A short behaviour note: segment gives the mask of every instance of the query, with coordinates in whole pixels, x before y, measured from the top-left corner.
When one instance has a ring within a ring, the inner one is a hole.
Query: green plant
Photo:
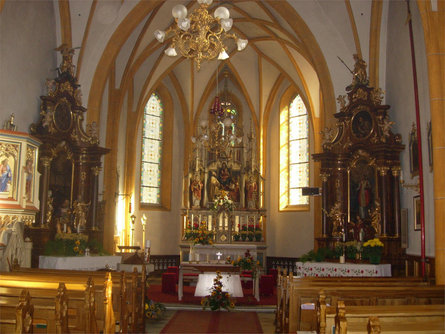
[[[145,299],[145,304],[144,309],[145,317],[149,319],[153,319],[158,320],[162,319],[163,316],[166,310],[166,308],[163,304],[158,302],[154,302],[154,301],[149,299]]]
[[[323,247],[319,248],[316,252],[313,250],[309,251],[308,253],[304,254],[300,257],[300,261],[303,262],[321,262],[328,258],[334,258],[334,253],[331,249]]]
[[[44,251],[44,255],[51,256],[75,256],[84,255],[85,251],[87,248],[90,250],[90,254],[107,255],[102,246],[97,240],[93,240],[90,242],[88,242],[86,236],[75,234],[67,235],[69,236],[68,238],[66,234],[64,238],[56,236],[56,238],[46,243]]]
[[[380,258],[382,254],[384,244],[377,238],[376,238],[366,241],[363,245],[363,257],[364,259],[368,259],[372,262],[374,263],[378,263],[380,262]]]
[[[235,305],[231,298],[229,293],[222,291],[222,281],[221,283],[222,276],[220,272],[217,272],[214,281],[213,287],[211,289],[211,294],[205,297],[201,300],[201,304],[204,310],[208,307],[213,311],[216,311],[222,308],[227,310],[234,309]]]

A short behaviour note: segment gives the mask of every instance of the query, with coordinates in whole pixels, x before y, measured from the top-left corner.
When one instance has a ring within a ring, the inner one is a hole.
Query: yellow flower
[[[77,246],[72,249],[76,252],[78,252],[79,248]]]
[[[149,306],[147,305],[149,304],[145,304],[145,310],[147,310]]]
[[[234,308],[235,306],[233,302],[230,303],[230,308]]]
[[[80,241],[78,240],[76,240],[75,243],[76,245],[80,245]]]

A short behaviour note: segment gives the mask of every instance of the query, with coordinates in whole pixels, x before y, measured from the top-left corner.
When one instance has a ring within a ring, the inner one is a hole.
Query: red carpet
[[[189,311],[177,311],[172,318],[162,330],[161,333],[237,333],[263,333],[261,325],[257,315],[255,312],[223,312]]]
[[[163,303],[172,303],[195,304],[200,304],[201,300],[201,297],[194,297],[195,287],[193,286],[184,286],[184,293],[182,301],[178,301],[177,290],[177,285],[176,288],[176,294],[167,294],[161,292],[161,285],[151,284],[147,292],[147,297],[152,300]],[[267,305],[276,305],[276,290],[274,287],[274,295],[264,296],[260,296],[260,302],[256,301],[252,293],[252,289],[243,289],[244,297],[240,298],[234,298],[236,302],[235,303],[236,306],[244,306]]]

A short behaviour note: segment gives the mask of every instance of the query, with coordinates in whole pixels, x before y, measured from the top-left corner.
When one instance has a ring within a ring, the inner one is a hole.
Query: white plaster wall
[[[395,122],[394,131],[401,134],[406,147],[401,156],[401,161],[404,178],[407,183],[415,183],[419,178],[411,179],[409,165],[409,135],[412,124],[415,120],[415,105],[412,67],[408,25],[406,24],[407,10],[406,3],[401,1],[389,1],[388,16],[392,19],[388,21],[386,72],[387,97],[385,102],[391,106],[390,118]],[[430,112],[427,69],[427,62],[424,43],[424,37],[416,1],[411,1],[411,6],[416,56],[417,76],[418,81],[421,128],[424,176],[425,212],[426,242],[426,256],[434,256],[434,214],[433,191],[433,175],[428,166],[427,123],[430,119]],[[402,208],[408,208],[408,243],[407,254],[420,255],[420,231],[414,231],[413,196],[418,194],[410,189],[402,188],[401,201]]]
[[[0,126],[14,112],[16,122],[19,131],[28,132],[30,124],[38,120],[40,109],[40,96],[46,94],[45,82],[46,78],[54,78],[56,74],[56,53],[54,49],[56,45],[56,37],[54,29],[55,21],[53,3],[48,1],[40,2],[6,1],[0,15]]]
[[[267,243],[268,247],[267,252],[267,256],[292,257],[297,257],[314,248],[313,203],[313,199],[310,200],[310,211],[296,212],[280,212],[279,208],[279,109],[278,102],[277,102],[273,105],[268,128],[267,145],[267,165],[266,178],[265,201],[267,212]],[[310,169],[310,181],[313,185],[313,162],[311,162]],[[284,84],[276,98],[279,101],[284,91]],[[313,136],[311,135],[310,141],[313,142]],[[313,149],[309,152],[313,154]]]

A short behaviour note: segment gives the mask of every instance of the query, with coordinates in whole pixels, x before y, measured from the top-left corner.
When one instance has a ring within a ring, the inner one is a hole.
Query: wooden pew
[[[337,290],[340,287],[349,287],[357,291],[350,297],[357,303],[359,303],[359,298],[362,288],[373,291],[373,287],[395,287],[396,289],[414,287],[429,287],[428,283],[419,278],[401,279],[389,277],[344,278],[340,277],[312,277],[285,279],[281,274],[278,279],[277,296],[276,327],[277,332],[292,332],[298,330],[314,330],[316,326],[316,318],[313,310],[311,317],[312,319],[307,328],[300,328],[302,317],[301,305],[305,303],[315,304],[320,290],[326,287]],[[422,299],[422,296],[417,296],[411,302],[403,292],[400,296],[395,295],[384,302],[401,303],[442,303],[444,298],[442,294],[437,293],[441,288],[435,288],[434,292]],[[367,295],[361,299],[361,303],[370,304],[375,303],[371,296]],[[311,311],[305,310],[306,314],[311,314]]]
[[[124,332],[128,331],[137,333],[143,331],[145,327],[144,316],[145,291],[146,287],[146,268],[142,265],[142,272],[138,273],[136,269],[129,275],[125,274],[126,280],[126,296],[127,304],[131,306],[126,308],[129,314],[123,316],[129,321],[123,326],[128,328],[121,328]],[[13,272],[16,274],[31,275],[32,279],[38,277],[50,277],[50,279],[63,279],[63,277],[70,277],[70,280],[81,279],[87,276],[91,276],[96,284],[102,284],[104,277],[104,271],[88,271],[66,270],[19,268]],[[122,292],[121,278],[122,273],[116,272],[111,272],[113,284],[113,293],[117,296],[121,296]],[[119,298],[115,298],[113,304],[116,314],[116,320],[120,323],[122,322],[120,317],[122,304]]]
[[[113,295],[111,275],[107,273],[107,279],[101,285],[95,286],[92,278],[85,283],[72,282],[66,283],[67,293],[69,300],[67,310],[69,315],[68,326],[70,332],[89,333],[98,333],[100,329],[105,333],[115,333],[114,312],[112,306]],[[56,282],[47,281],[40,279],[33,280],[29,277],[25,280],[14,280],[12,276],[2,275],[0,278],[0,300],[6,300],[8,294],[12,295],[20,288],[25,285],[34,297],[34,304],[47,305],[51,299],[55,298]],[[48,314],[41,318],[47,321],[48,332],[53,332],[52,327],[55,319]],[[99,307],[96,310],[96,300]]]
[[[334,327],[336,333],[408,333],[445,333],[445,305],[387,305],[365,306],[345,306],[344,301],[338,301],[336,308],[328,307],[326,311],[326,331],[321,330],[320,333],[332,333]]]
[[[32,333],[32,325],[33,321],[34,307],[31,303],[31,298],[29,292],[25,289],[23,289],[20,294],[18,304],[15,304],[14,311],[12,314],[5,309],[0,307],[0,333],[14,333],[18,334],[27,333]]]

